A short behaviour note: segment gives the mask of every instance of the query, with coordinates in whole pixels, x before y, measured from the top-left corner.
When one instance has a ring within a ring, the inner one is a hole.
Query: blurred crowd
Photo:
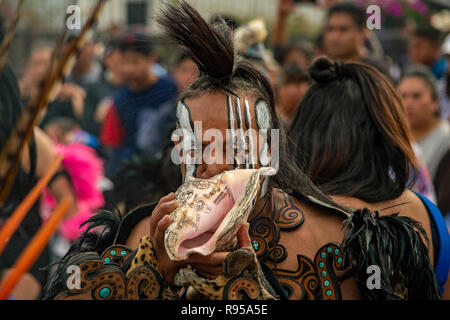
[[[53,181],[58,187],[49,188],[37,211],[43,219],[63,193],[74,193],[78,200],[66,217],[67,223],[52,240],[49,251],[50,261],[62,257],[80,231],[77,227],[80,221],[101,210],[117,211],[123,214],[142,204],[159,200],[161,196],[176,190],[181,181],[179,169],[171,160],[171,134],[175,127],[176,97],[201,74],[192,58],[182,52],[177,52],[170,61],[157,54],[159,42],[142,30],[127,30],[123,29],[105,40],[92,37],[82,49],[70,74],[64,81],[55,98],[50,104],[39,126],[46,140],[65,156],[64,169]],[[276,93],[277,112],[286,130],[292,126],[301,101],[313,82],[308,72],[309,67],[317,56],[325,55],[336,61],[357,61],[373,66],[389,78],[404,108],[418,161],[418,165],[411,179],[411,188],[425,195],[438,206],[450,224],[450,34],[438,30],[427,24],[415,26],[409,33],[408,51],[404,53],[405,59],[397,61],[386,55],[375,33],[366,27],[366,11],[352,2],[327,1],[324,29],[315,42],[290,40],[286,23],[297,4],[292,0],[279,0],[274,23],[269,31],[262,20],[239,22],[230,16],[222,16],[234,30],[237,50],[269,76]],[[36,99],[53,57],[53,44],[38,43],[29,54],[28,62],[17,72],[21,101],[25,104]],[[18,294],[31,298],[36,292],[26,290]],[[69,35],[66,40],[67,45],[75,35]],[[86,178],[78,172],[89,172]]]

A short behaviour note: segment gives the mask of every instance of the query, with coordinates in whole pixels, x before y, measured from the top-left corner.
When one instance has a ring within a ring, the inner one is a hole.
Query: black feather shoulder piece
[[[104,211],[86,220],[80,227],[86,224],[88,225],[87,229],[79,238],[75,240],[68,251],[63,258],[47,267],[47,268],[56,267],[55,271],[51,273],[51,275],[43,289],[43,293],[42,300],[53,299],[62,289],[64,283],[63,280],[67,276],[65,267],[70,259],[77,254],[90,252],[100,254],[108,247],[114,243],[114,240],[122,220],[121,214],[109,211]],[[100,229],[92,232],[91,230],[97,227]]]
[[[344,253],[344,264],[352,271],[359,288],[366,299],[373,300],[395,300],[399,299],[424,300],[440,299],[438,288],[433,268],[429,258],[428,249],[422,238],[428,243],[427,234],[420,223],[409,217],[394,214],[381,216],[378,211],[372,212],[368,209],[355,210],[349,218],[344,221],[343,228],[347,229],[342,245]],[[374,288],[370,289],[367,283],[369,266],[378,266],[380,273],[380,289]]]
[[[86,260],[96,260],[104,253],[106,249],[113,245],[124,245],[134,227],[144,218],[150,216],[157,203],[158,202],[142,205],[132,210],[123,216],[118,210],[114,211],[104,211],[95,215],[86,221],[80,226],[87,225],[87,229],[72,245],[64,257],[55,263],[46,268],[56,266],[56,270],[52,273],[43,290],[43,295],[42,299],[53,299],[60,292],[65,289],[63,287],[67,278],[66,270],[69,265]]]

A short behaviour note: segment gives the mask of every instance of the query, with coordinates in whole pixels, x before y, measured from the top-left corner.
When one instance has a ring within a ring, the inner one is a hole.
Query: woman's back
[[[287,255],[285,259],[280,262],[274,262],[270,260],[266,263],[276,274],[281,275],[281,284],[302,283],[308,293],[312,295],[314,291],[302,282],[306,278],[312,278],[313,274],[304,267],[309,264],[315,265],[319,271],[317,278],[321,277],[320,268],[320,262],[316,263],[320,254],[320,249],[329,244],[333,244],[333,250],[340,249],[345,236],[345,230],[343,226],[344,219],[337,215],[330,215],[328,208],[321,208],[313,203],[296,199],[275,188],[273,194],[274,199],[273,203],[283,204],[290,203],[289,207],[278,205],[274,205],[274,211],[280,210],[289,211],[291,217],[295,216],[302,217],[303,221],[300,225],[292,229],[288,229],[279,223],[280,229],[278,245],[283,246]],[[331,198],[339,204],[354,209],[367,208],[374,212],[379,210],[381,217],[397,213],[401,216],[407,216],[421,223],[429,240],[433,238],[431,228],[430,217],[427,209],[418,196],[410,190],[406,190],[401,196],[392,200],[375,203],[369,203],[353,197],[336,195]],[[338,290],[337,296],[343,299],[364,299],[354,277],[350,276],[340,281],[336,279],[344,275],[344,271],[334,268],[329,268],[325,271],[330,274],[334,281],[330,281],[329,286]],[[428,248],[432,263],[434,263],[433,244],[430,240]],[[298,290],[294,291],[293,295],[306,294],[301,291],[302,286],[298,284]],[[291,275],[288,282],[282,276],[287,274]],[[291,220],[291,225],[299,218]],[[290,298],[301,298],[299,295]],[[331,274],[337,273],[335,277]],[[280,216],[275,213],[275,217]]]

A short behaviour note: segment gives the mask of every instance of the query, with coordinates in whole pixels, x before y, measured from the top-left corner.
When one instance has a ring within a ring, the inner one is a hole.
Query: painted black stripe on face
[[[235,98],[235,108],[237,123],[237,129],[239,130],[242,126],[242,121],[241,117],[239,99],[237,98]]]
[[[244,99],[244,123],[246,130],[250,129],[251,128],[251,124],[249,118],[251,119],[251,115],[249,114],[250,110],[249,109],[249,105],[248,100]]]
[[[228,124],[228,129],[234,129],[234,119],[232,107],[231,97],[229,96],[227,96],[227,106]]]
[[[243,127],[243,124],[241,112],[240,101],[236,96],[235,101],[235,107],[237,122],[237,130],[238,138],[239,138],[237,142],[238,144],[238,156],[240,156],[239,161],[239,168],[243,168],[245,164],[245,168],[249,168],[245,162],[245,155],[241,154],[244,152],[245,146]]]
[[[257,166],[254,160],[254,154],[255,150],[254,149],[255,147],[253,141],[251,123],[252,122],[249,103],[248,100],[244,99],[244,117],[247,129],[249,134],[248,135],[248,150],[249,154],[250,168],[253,169]]]

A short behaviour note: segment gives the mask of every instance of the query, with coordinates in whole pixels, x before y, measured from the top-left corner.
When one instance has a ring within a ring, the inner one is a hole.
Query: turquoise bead
[[[320,268],[323,268],[324,266],[324,262],[320,262],[319,265]]]
[[[330,247],[328,247],[327,250],[330,254],[332,252],[332,248]]]
[[[260,246],[260,244],[256,241],[252,241],[252,245],[255,251],[259,251],[258,250]]]
[[[115,250],[111,250],[110,253],[111,256],[115,256],[116,255],[116,251]]]
[[[110,258],[105,258],[104,261],[105,263],[109,263],[111,261]]]
[[[330,284],[328,280],[325,280],[324,282],[324,286],[326,286],[326,287],[330,285],[328,284]]]
[[[339,254],[339,250],[337,249],[335,249],[334,252],[335,255],[338,255]]]
[[[105,298],[109,297],[111,293],[111,290],[109,288],[105,287],[106,288],[102,288],[99,292],[100,297]]]
[[[323,251],[320,255],[321,258],[324,259],[326,258],[326,253],[324,252]]]
[[[332,292],[331,290],[327,290],[326,293],[327,296],[331,296]]]
[[[340,265],[342,262],[342,258],[339,257],[337,260]]]
[[[123,249],[120,253],[121,256],[126,256],[127,254],[128,253],[124,250]]]
[[[322,271],[321,274],[322,277],[326,277],[327,273],[326,271]]]

